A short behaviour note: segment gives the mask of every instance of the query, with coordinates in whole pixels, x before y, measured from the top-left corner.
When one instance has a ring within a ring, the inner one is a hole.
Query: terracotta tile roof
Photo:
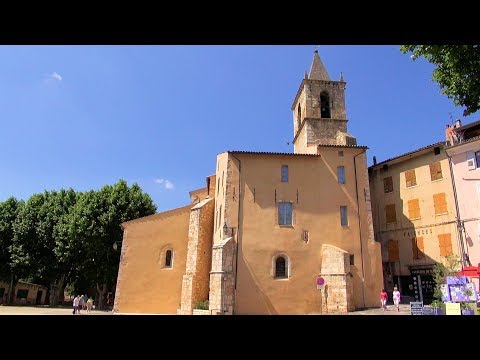
[[[405,156],[414,154],[415,153],[431,148],[438,147],[442,147],[442,149],[445,145],[444,141],[441,142],[439,142],[425,146],[420,148],[403,154],[390,158],[378,163],[375,165],[370,166],[370,168],[376,167],[380,165],[382,165],[393,160],[398,159]]]

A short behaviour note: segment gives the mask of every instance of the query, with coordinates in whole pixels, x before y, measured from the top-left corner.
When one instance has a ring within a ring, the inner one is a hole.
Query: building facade
[[[452,170],[458,215],[458,227],[459,239],[462,246],[460,249],[461,253],[462,263],[463,267],[474,266],[478,266],[480,262],[480,121],[464,125],[458,120],[453,128],[454,137],[450,137],[446,151]],[[478,278],[474,280],[478,289],[480,288]]]
[[[374,239],[365,146],[357,146],[355,138],[347,132],[345,101],[345,82],[331,80],[316,51],[310,71],[302,81],[293,103],[294,153],[270,153],[238,151],[228,151],[217,155],[216,174],[206,178],[206,188],[190,192],[191,204],[181,208],[124,223],[124,236],[114,311],[122,312],[192,314],[196,306],[209,300],[208,314],[306,314],[347,312],[360,308],[378,306],[378,298],[383,282],[380,246]],[[326,284],[319,290],[316,283],[320,276]]]
[[[373,209],[373,218],[376,240],[381,243],[385,290],[391,292],[394,286],[398,286],[401,294],[426,303],[431,302],[435,285],[432,276],[433,265],[451,254],[461,255],[461,244],[457,231],[457,213],[450,169],[444,142],[439,142],[419,149],[372,165],[369,170]]]

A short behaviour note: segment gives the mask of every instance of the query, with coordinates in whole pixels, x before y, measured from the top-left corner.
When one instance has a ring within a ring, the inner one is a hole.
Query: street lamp
[[[234,237],[234,232],[235,228],[233,227],[228,227],[227,223],[225,221],[223,228],[225,238],[227,235],[228,237],[228,229],[231,229],[231,237]]]
[[[112,244],[114,245],[112,246],[114,251],[116,251],[120,248],[121,248],[122,241],[116,241]]]

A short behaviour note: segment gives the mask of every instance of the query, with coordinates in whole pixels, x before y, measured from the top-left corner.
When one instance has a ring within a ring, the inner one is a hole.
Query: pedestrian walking
[[[397,287],[394,287],[393,296],[392,295],[394,304],[396,307],[398,312],[400,311],[399,309],[400,299],[401,301],[401,296],[400,292],[399,292]]]
[[[383,311],[386,311],[387,309],[386,303],[388,298],[388,295],[384,288],[381,292],[380,295],[381,303]]]

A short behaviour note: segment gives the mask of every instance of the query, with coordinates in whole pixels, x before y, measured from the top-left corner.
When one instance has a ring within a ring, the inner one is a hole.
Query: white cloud
[[[170,190],[174,188],[174,186],[172,182],[166,179],[160,178],[158,178],[153,181],[157,184],[163,185],[165,189]]]
[[[63,79],[63,77],[59,74],[57,72],[53,72],[53,73],[44,74],[44,78],[43,80],[44,84],[49,84],[60,83]]]
[[[51,78],[55,80],[62,81],[62,76],[57,73],[58,72],[53,72],[50,76]]]

